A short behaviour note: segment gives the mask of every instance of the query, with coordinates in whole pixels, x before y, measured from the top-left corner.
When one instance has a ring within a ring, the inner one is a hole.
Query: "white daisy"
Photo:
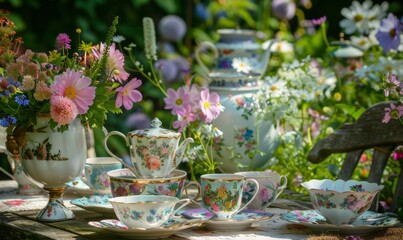
[[[350,39],[352,44],[358,47],[359,47],[364,50],[368,50],[371,46],[371,42],[368,37],[362,36],[357,37],[352,35]]]
[[[246,74],[250,72],[252,69],[252,67],[248,59],[246,58],[234,58],[232,62],[232,66],[237,72],[246,73]]]

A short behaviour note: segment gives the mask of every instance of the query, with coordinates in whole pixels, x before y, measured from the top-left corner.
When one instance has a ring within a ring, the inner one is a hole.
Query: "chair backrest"
[[[386,107],[390,107],[390,102],[385,102],[374,105],[366,110],[355,123],[349,124],[345,124],[333,133],[317,142],[308,154],[308,160],[314,163],[318,163],[323,161],[330,155],[334,153],[347,153],[346,158],[343,163],[338,179],[346,180],[350,179],[355,169],[364,150],[369,149],[373,149],[373,157],[367,181],[372,182],[380,183],[384,169],[391,154],[396,147],[403,144],[403,126],[399,121],[392,119],[388,124],[382,123],[382,120]],[[398,198],[403,198],[403,164],[401,159],[400,164],[400,172],[398,182],[392,204],[392,211],[397,210]],[[375,204],[371,209],[374,210]]]

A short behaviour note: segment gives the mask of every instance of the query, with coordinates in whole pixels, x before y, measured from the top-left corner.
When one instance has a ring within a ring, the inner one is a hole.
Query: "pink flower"
[[[393,103],[390,103],[390,108],[385,108],[385,112],[384,117],[382,121],[384,123],[388,123],[392,118],[395,119],[400,119],[400,118],[403,114],[403,105],[399,105],[397,108]]]
[[[51,98],[51,107],[50,112],[52,119],[56,122],[61,125],[69,124],[70,123],[75,119],[78,114],[78,111],[76,105],[68,98],[61,96],[55,96]]]
[[[46,83],[42,81],[39,81],[37,85],[35,90],[34,97],[37,101],[41,101],[45,100],[50,99],[51,95],[52,95],[52,91]]]
[[[403,152],[396,152],[392,153],[392,159],[396,161],[398,161],[402,159],[403,159]]]
[[[270,197],[271,199],[271,194],[269,190],[266,188],[262,188],[259,193],[259,198],[262,202],[266,202],[269,201]]]
[[[90,86],[91,82],[91,79],[85,76],[80,72],[73,70],[68,69],[63,73],[59,75],[55,76],[55,82],[51,87],[53,92],[55,96],[61,96],[66,97],[73,101],[77,108],[79,114],[85,114],[93,103],[95,97],[95,93],[96,87]]]
[[[218,205],[214,203],[211,205],[211,209],[212,208],[214,212],[220,212],[220,209]]]
[[[178,110],[184,108],[184,105],[190,104],[190,96],[185,90],[185,88],[181,87],[176,91],[172,89],[171,88],[167,90],[168,97],[164,98],[165,105],[166,103],[165,109],[171,109],[172,114],[178,114]]]
[[[184,128],[191,122],[192,122],[196,120],[196,115],[191,112],[192,110],[190,104],[188,104],[183,107],[183,108],[177,110],[177,112],[179,119],[173,122],[173,127],[175,128],[179,128],[178,132],[183,132]]]
[[[71,40],[69,36],[65,33],[60,33],[56,38],[56,49],[59,50],[67,49],[71,49],[71,45],[70,44]]]
[[[109,50],[109,54],[107,66],[109,73],[113,80],[117,80],[121,83],[127,80],[129,76],[129,74],[125,71],[124,66],[124,55],[115,47],[115,43],[114,43],[110,46]],[[101,43],[99,47],[100,48],[93,48],[93,53],[96,60],[100,59],[105,50],[105,45]]]
[[[146,165],[149,170],[155,170],[159,169],[161,165],[161,161],[159,156],[151,155],[145,157]]]
[[[118,92],[115,104],[115,106],[119,108],[119,107],[124,106],[126,110],[130,110],[133,106],[133,102],[138,102],[142,100],[142,94],[137,90],[135,89],[137,88],[142,84],[141,80],[137,79],[138,78],[133,78],[132,80],[123,87],[118,87],[115,92]]]
[[[220,113],[223,109],[220,103],[220,98],[218,94],[214,93],[210,94],[208,88],[205,88],[205,89],[201,91],[201,98],[199,103],[202,111],[204,115],[204,120],[206,123],[210,123],[216,118],[217,118]]]

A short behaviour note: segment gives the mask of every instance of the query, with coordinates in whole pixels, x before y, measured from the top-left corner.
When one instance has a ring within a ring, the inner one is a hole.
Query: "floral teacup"
[[[279,174],[273,171],[263,171],[265,172],[257,171],[251,171],[247,172],[240,172],[234,173],[244,176],[248,179],[255,179],[259,184],[259,192],[253,201],[248,206],[248,208],[258,210],[263,210],[269,206],[282,192],[286,188],[287,184],[287,180],[286,176]],[[246,184],[246,186],[244,189],[243,202],[248,202],[253,195],[255,186],[254,184]]]
[[[169,196],[145,195],[140,195],[136,196],[128,196],[111,198],[107,200],[112,204],[115,213],[119,220],[129,228],[142,228],[146,229],[151,228],[155,228],[160,226],[169,220],[169,218],[175,214],[179,210],[190,203],[190,199],[183,199],[179,200],[178,198]],[[180,207],[174,210],[175,204],[182,203]]]
[[[340,179],[335,181],[326,179],[324,180],[312,180],[302,183],[302,186],[306,188],[309,193],[314,208],[320,212],[320,214],[324,216],[329,223],[339,225],[348,224],[354,221],[366,211],[370,208],[376,194],[382,190],[385,187],[376,183],[371,183],[364,181],[357,181],[353,180],[345,181]]]
[[[198,193],[196,197],[190,200],[195,203],[211,212],[215,215],[215,220],[227,220],[232,218],[236,214],[241,211],[253,201],[259,190],[259,185],[257,181],[253,179],[247,179],[243,175],[229,174],[205,174],[201,176],[201,185],[197,182],[190,182],[185,188],[185,193],[189,198],[187,190],[192,184],[197,186]],[[243,189],[247,183],[255,185],[255,191],[249,202],[242,205],[242,201]],[[201,203],[195,201],[201,193],[202,199]]]
[[[109,157],[97,157],[93,158],[87,158],[85,166],[85,178],[80,177],[83,182],[88,185],[91,189],[105,191],[109,192],[110,182],[107,173],[110,171],[122,168],[122,164],[118,161],[113,158]]]

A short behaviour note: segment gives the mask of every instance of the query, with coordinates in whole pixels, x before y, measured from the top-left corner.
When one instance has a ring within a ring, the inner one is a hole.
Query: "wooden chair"
[[[374,105],[366,110],[354,124],[345,124],[333,133],[317,142],[308,154],[308,160],[314,163],[318,163],[324,160],[330,155],[334,153],[347,153],[338,177],[340,179],[346,180],[350,179],[355,169],[364,150],[369,149],[373,149],[373,160],[370,167],[370,172],[367,181],[380,184],[382,175],[390,155],[398,145],[403,145],[403,125],[398,121],[392,119],[388,124],[382,123],[385,107],[390,107],[390,102],[384,102]],[[398,183],[394,195],[391,207],[391,211],[396,211],[398,206],[398,198],[403,198],[403,160],[400,160],[400,173],[398,177]],[[377,204],[376,200],[370,210],[377,210]]]

